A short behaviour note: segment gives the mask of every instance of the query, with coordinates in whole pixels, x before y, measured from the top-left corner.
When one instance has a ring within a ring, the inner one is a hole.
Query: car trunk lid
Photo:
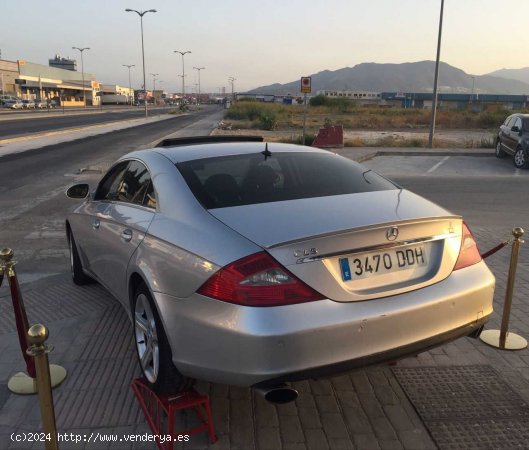
[[[291,272],[314,289],[329,298],[338,301],[356,301],[389,296],[427,286],[446,278],[451,272],[456,262],[461,241],[462,220],[436,205],[406,190],[397,189],[382,191],[257,204],[209,210],[212,215],[242,235],[264,248]]]

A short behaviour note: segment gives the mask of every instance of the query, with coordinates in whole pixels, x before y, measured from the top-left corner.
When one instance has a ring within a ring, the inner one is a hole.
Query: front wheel
[[[501,140],[498,138],[496,145],[495,154],[496,157],[500,159],[504,158],[506,154],[504,150],[502,149]]]
[[[529,167],[529,163],[526,152],[523,148],[518,148],[515,153],[513,159],[514,165],[519,169],[525,169]]]
[[[143,375],[153,390],[159,393],[176,393],[191,386],[192,380],[184,376],[177,370],[172,361],[172,353],[161,321],[151,295],[146,285],[142,283],[136,290],[133,301],[134,323],[134,335],[138,359]]]

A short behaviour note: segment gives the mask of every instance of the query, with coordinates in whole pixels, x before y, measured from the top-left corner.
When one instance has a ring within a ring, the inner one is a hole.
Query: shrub
[[[499,127],[504,120],[508,113],[503,110],[493,111],[486,111],[479,113],[477,121],[478,126],[485,128]]]
[[[274,130],[277,124],[277,116],[275,112],[271,110],[266,112],[261,112],[261,113],[259,117],[260,128],[261,128],[265,130]]]
[[[325,96],[320,94],[314,97],[310,98],[309,103],[309,105],[313,107],[320,106],[326,106],[328,105],[328,101],[329,99]]]

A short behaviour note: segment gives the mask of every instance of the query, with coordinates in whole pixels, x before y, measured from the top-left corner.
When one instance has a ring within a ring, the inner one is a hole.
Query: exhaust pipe
[[[280,384],[271,386],[259,388],[254,389],[261,395],[269,402],[275,404],[283,404],[291,402],[296,400],[298,396],[298,391],[290,387],[285,384]]]

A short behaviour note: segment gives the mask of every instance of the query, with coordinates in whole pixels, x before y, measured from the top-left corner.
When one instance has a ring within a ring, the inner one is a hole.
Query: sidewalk
[[[198,390],[211,396],[215,427],[219,440],[213,449],[323,449],[327,448],[406,449],[461,448],[468,444],[472,448],[526,448],[529,440],[529,350],[510,352],[492,348],[478,340],[463,338],[453,343],[401,361],[395,366],[380,366],[357,371],[329,380],[294,382],[301,395],[295,403],[279,406],[267,404],[259,395],[248,389],[198,382]],[[114,435],[119,440],[130,434],[146,434],[149,430],[129,387],[131,380],[139,375],[132,339],[132,327],[120,305],[96,284],[85,287],[73,286],[68,275],[64,274],[22,286],[30,323],[42,322],[50,328],[49,342],[56,347],[50,356],[51,362],[66,367],[68,378],[54,393],[58,430],[79,436]],[[9,448],[43,448],[42,444],[11,443],[11,433],[35,432],[41,428],[37,397],[12,395],[5,386],[9,377],[24,368],[18,347],[8,292],[5,286],[0,291],[0,440]],[[529,338],[529,253],[526,245],[521,251],[510,330]],[[504,249],[487,260],[497,279],[494,316],[486,328],[499,328],[510,250]],[[155,448],[152,443],[132,443],[123,441],[110,444],[99,442],[62,443],[61,448],[71,449],[128,448]],[[488,250],[509,235],[509,230],[474,229],[482,250]],[[206,434],[193,435],[189,442],[176,448],[195,449],[208,448]]]

